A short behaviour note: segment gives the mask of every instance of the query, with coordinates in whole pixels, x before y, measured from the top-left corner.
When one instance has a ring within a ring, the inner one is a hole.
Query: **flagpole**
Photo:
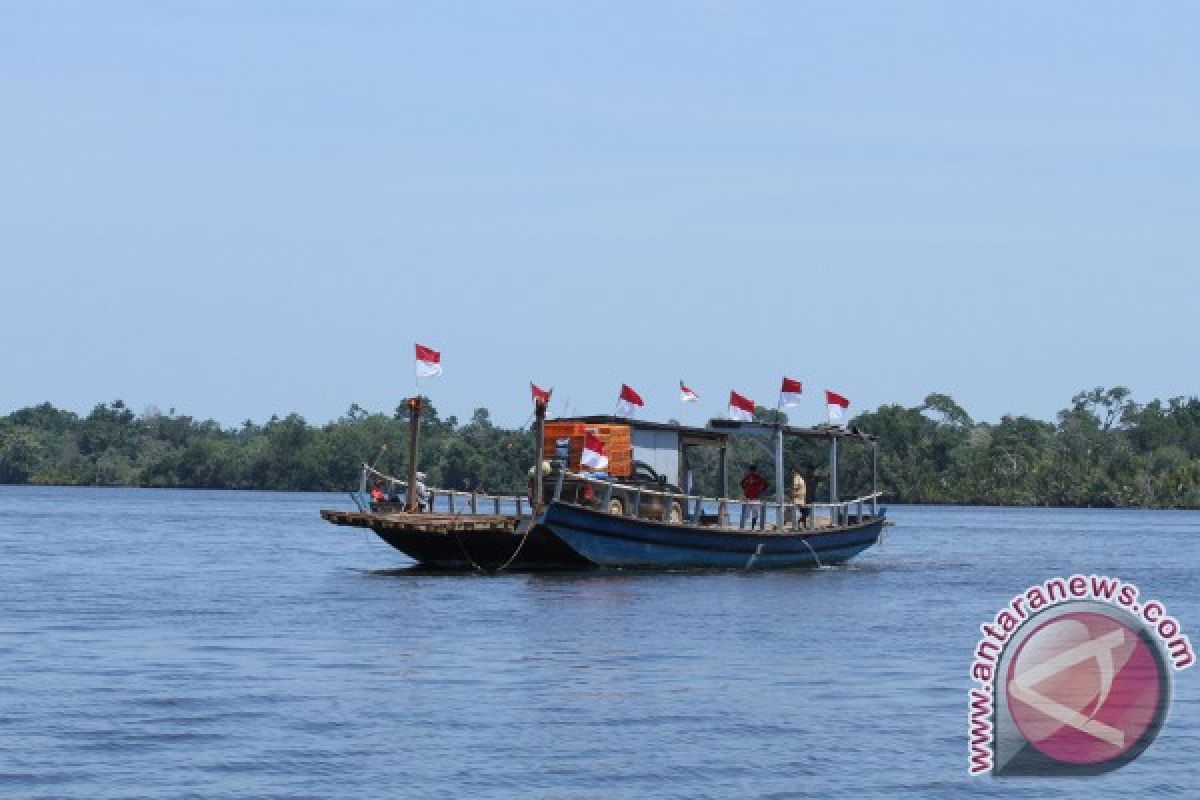
[[[419,420],[421,409],[421,398],[419,394],[409,402],[410,428],[407,498],[407,509],[411,514],[419,511],[420,499],[417,492],[417,461],[419,430]]]

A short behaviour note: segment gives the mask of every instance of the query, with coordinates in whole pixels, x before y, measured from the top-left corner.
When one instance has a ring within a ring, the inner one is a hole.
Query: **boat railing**
[[[508,495],[426,486],[428,510],[456,514],[482,514],[523,516],[531,511],[531,504],[528,498],[522,495]],[[408,502],[408,481],[386,474],[364,463],[360,485],[360,491],[364,498],[367,494],[367,485],[372,477],[387,484],[390,495],[397,494],[397,489],[403,489],[404,504]]]
[[[707,524],[726,528],[798,531],[843,526],[876,514],[877,501],[883,492],[876,492],[836,503],[816,503],[798,504],[765,500],[744,500],[688,494],[624,483],[588,474],[558,470],[553,499],[561,502],[564,477],[582,481],[592,486],[596,507],[607,513],[613,514],[612,494],[619,491],[632,501],[619,503],[621,516],[645,517],[642,511],[643,499],[647,497],[662,498],[661,509],[657,515],[659,521],[676,524],[702,525]],[[672,510],[677,501],[681,512],[678,519],[672,519]]]
[[[659,521],[676,524],[703,525],[750,530],[787,530],[798,531],[841,526],[876,514],[878,492],[835,503],[782,504],[767,499],[753,500],[696,495],[626,483],[585,473],[555,470],[554,501],[562,501],[563,483],[566,478],[584,482],[594,488],[595,507],[612,514],[614,492],[622,493],[621,516],[646,518],[643,501],[648,498],[661,499],[661,508],[656,515]],[[426,486],[427,509],[432,512],[465,515],[487,514],[524,516],[532,511],[532,504],[527,496],[498,494]],[[372,478],[387,483],[390,495],[397,495],[400,488],[407,505],[408,482],[363,464],[360,488],[363,505],[367,505],[367,487]],[[672,510],[677,502],[680,512],[678,519],[672,519]]]

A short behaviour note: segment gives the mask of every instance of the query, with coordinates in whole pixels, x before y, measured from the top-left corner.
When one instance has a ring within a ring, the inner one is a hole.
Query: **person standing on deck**
[[[806,494],[806,500],[817,496],[816,492],[817,486],[817,473],[815,464],[809,463],[802,474],[805,482]],[[811,505],[806,505],[802,510],[802,521],[805,527],[807,527],[812,516],[812,509]]]
[[[768,486],[767,481],[758,473],[756,465],[750,465],[746,473],[742,478],[740,484],[746,501],[751,502],[757,501]],[[758,511],[756,507],[752,512],[752,528],[758,526]],[[743,505],[740,525],[744,525],[747,507]]]

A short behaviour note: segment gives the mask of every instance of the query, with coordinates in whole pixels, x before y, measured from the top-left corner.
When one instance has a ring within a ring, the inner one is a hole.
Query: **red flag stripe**
[[[753,413],[755,409],[755,405],[754,401],[739,394],[735,391],[731,391],[729,404],[734,407],[746,412]]]
[[[639,394],[628,385],[623,384],[619,398],[622,401],[638,406],[644,406],[644,403]]]
[[[415,344],[416,360],[434,363],[440,363],[440,352],[419,344]]]
[[[802,394],[802,384],[800,381],[784,377],[782,381],[782,386],[780,391],[784,393]]]
[[[535,403],[547,403],[550,401],[551,391],[543,389],[539,387],[531,382],[530,385],[532,398]]]
[[[848,408],[850,403],[848,399],[841,395],[831,391],[827,390],[825,392],[827,404],[839,406],[843,408]]]

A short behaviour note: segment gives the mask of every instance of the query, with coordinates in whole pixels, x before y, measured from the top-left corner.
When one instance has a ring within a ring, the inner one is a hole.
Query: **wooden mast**
[[[407,403],[410,417],[410,428],[408,462],[407,487],[406,497],[407,501],[407,511],[414,513],[418,512],[420,507],[417,489],[417,462],[419,431],[419,419],[421,411],[421,398],[419,395],[408,399]]]
[[[831,433],[830,461],[830,478],[829,482],[830,494],[830,503],[835,506],[838,502],[838,433]],[[831,512],[839,517],[838,508],[832,508]]]
[[[547,410],[547,403],[540,401],[535,401],[534,443],[535,447],[535,460],[533,476],[532,516],[536,518],[542,508],[544,491],[542,468],[544,448],[544,434],[545,418]]]

